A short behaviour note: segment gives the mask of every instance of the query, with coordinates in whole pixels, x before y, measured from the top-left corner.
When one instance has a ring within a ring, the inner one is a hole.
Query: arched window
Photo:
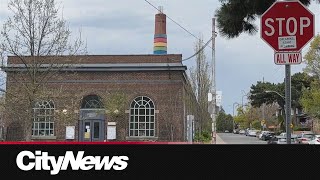
[[[89,95],[85,97],[84,97],[81,104],[81,108],[84,109],[99,109],[103,108],[103,103],[102,105],[101,98],[99,96],[95,95]]]
[[[33,118],[32,135],[35,136],[54,136],[54,111],[55,109],[53,101],[49,100],[51,101],[40,101],[36,102],[34,107],[33,110]]]
[[[129,136],[138,137],[154,137],[155,135],[155,109],[153,101],[149,98],[144,96],[141,96],[134,99],[131,104],[130,109]]]

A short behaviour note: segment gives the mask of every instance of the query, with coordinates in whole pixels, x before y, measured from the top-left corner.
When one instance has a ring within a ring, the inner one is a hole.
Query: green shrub
[[[212,137],[210,132],[208,131],[203,131],[202,133],[200,132],[196,132],[195,134],[194,141],[199,142],[208,142],[212,140]]]

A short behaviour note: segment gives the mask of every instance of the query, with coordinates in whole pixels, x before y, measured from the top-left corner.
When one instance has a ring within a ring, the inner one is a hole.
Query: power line
[[[200,40],[200,38],[199,38],[185,28],[177,22],[175,21],[167,15],[166,16],[166,17],[177,25],[189,34],[194,37],[198,40]],[[160,10],[147,0],[144,1],[146,2],[151,6],[157,10],[160,11]],[[213,47],[207,46],[211,48]]]
[[[211,37],[206,44],[199,49],[196,53],[189,57],[181,60],[182,61],[186,61],[192,58],[198,54],[202,51],[203,51],[203,50],[207,45],[208,47],[208,45],[213,38],[214,37]],[[174,60],[176,59],[168,58]]]
[[[192,58],[198,54],[202,51],[203,51],[203,50],[207,45],[208,47],[208,45],[211,41],[213,38],[214,37],[211,37],[206,44],[199,49],[196,53],[191,56],[187,58],[182,60],[183,61],[184,61],[188,60]]]
[[[194,37],[199,40],[199,38],[193,34],[181,25],[175,21],[167,15],[165,16],[181,28],[187,32]],[[146,2],[154,8],[159,11],[161,11],[159,9],[152,4],[147,0],[144,1]]]

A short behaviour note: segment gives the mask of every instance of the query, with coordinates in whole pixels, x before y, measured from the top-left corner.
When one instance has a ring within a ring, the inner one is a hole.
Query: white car
[[[239,134],[245,134],[245,130],[241,129],[240,131],[239,129]]]
[[[314,135],[308,143],[311,144],[320,144],[320,135]]]
[[[277,136],[278,139],[277,144],[287,144],[287,140],[285,136]],[[291,144],[296,144],[295,137],[291,137]]]
[[[281,133],[279,136],[287,137],[285,136],[288,135],[284,132],[285,133]],[[293,136],[297,136],[295,134],[291,134],[291,138]]]
[[[248,135],[248,136],[252,136],[256,137],[257,131],[259,130],[249,130]]]
[[[309,144],[309,141],[312,140],[310,139],[316,135],[314,134],[298,134],[297,139],[296,139],[298,144]]]
[[[286,136],[286,135],[285,131],[284,133],[282,133],[278,136]]]

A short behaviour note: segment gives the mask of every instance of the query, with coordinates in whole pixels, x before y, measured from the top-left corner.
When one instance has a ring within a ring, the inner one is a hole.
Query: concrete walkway
[[[220,135],[216,134],[216,143],[214,144],[227,144],[218,136]]]

